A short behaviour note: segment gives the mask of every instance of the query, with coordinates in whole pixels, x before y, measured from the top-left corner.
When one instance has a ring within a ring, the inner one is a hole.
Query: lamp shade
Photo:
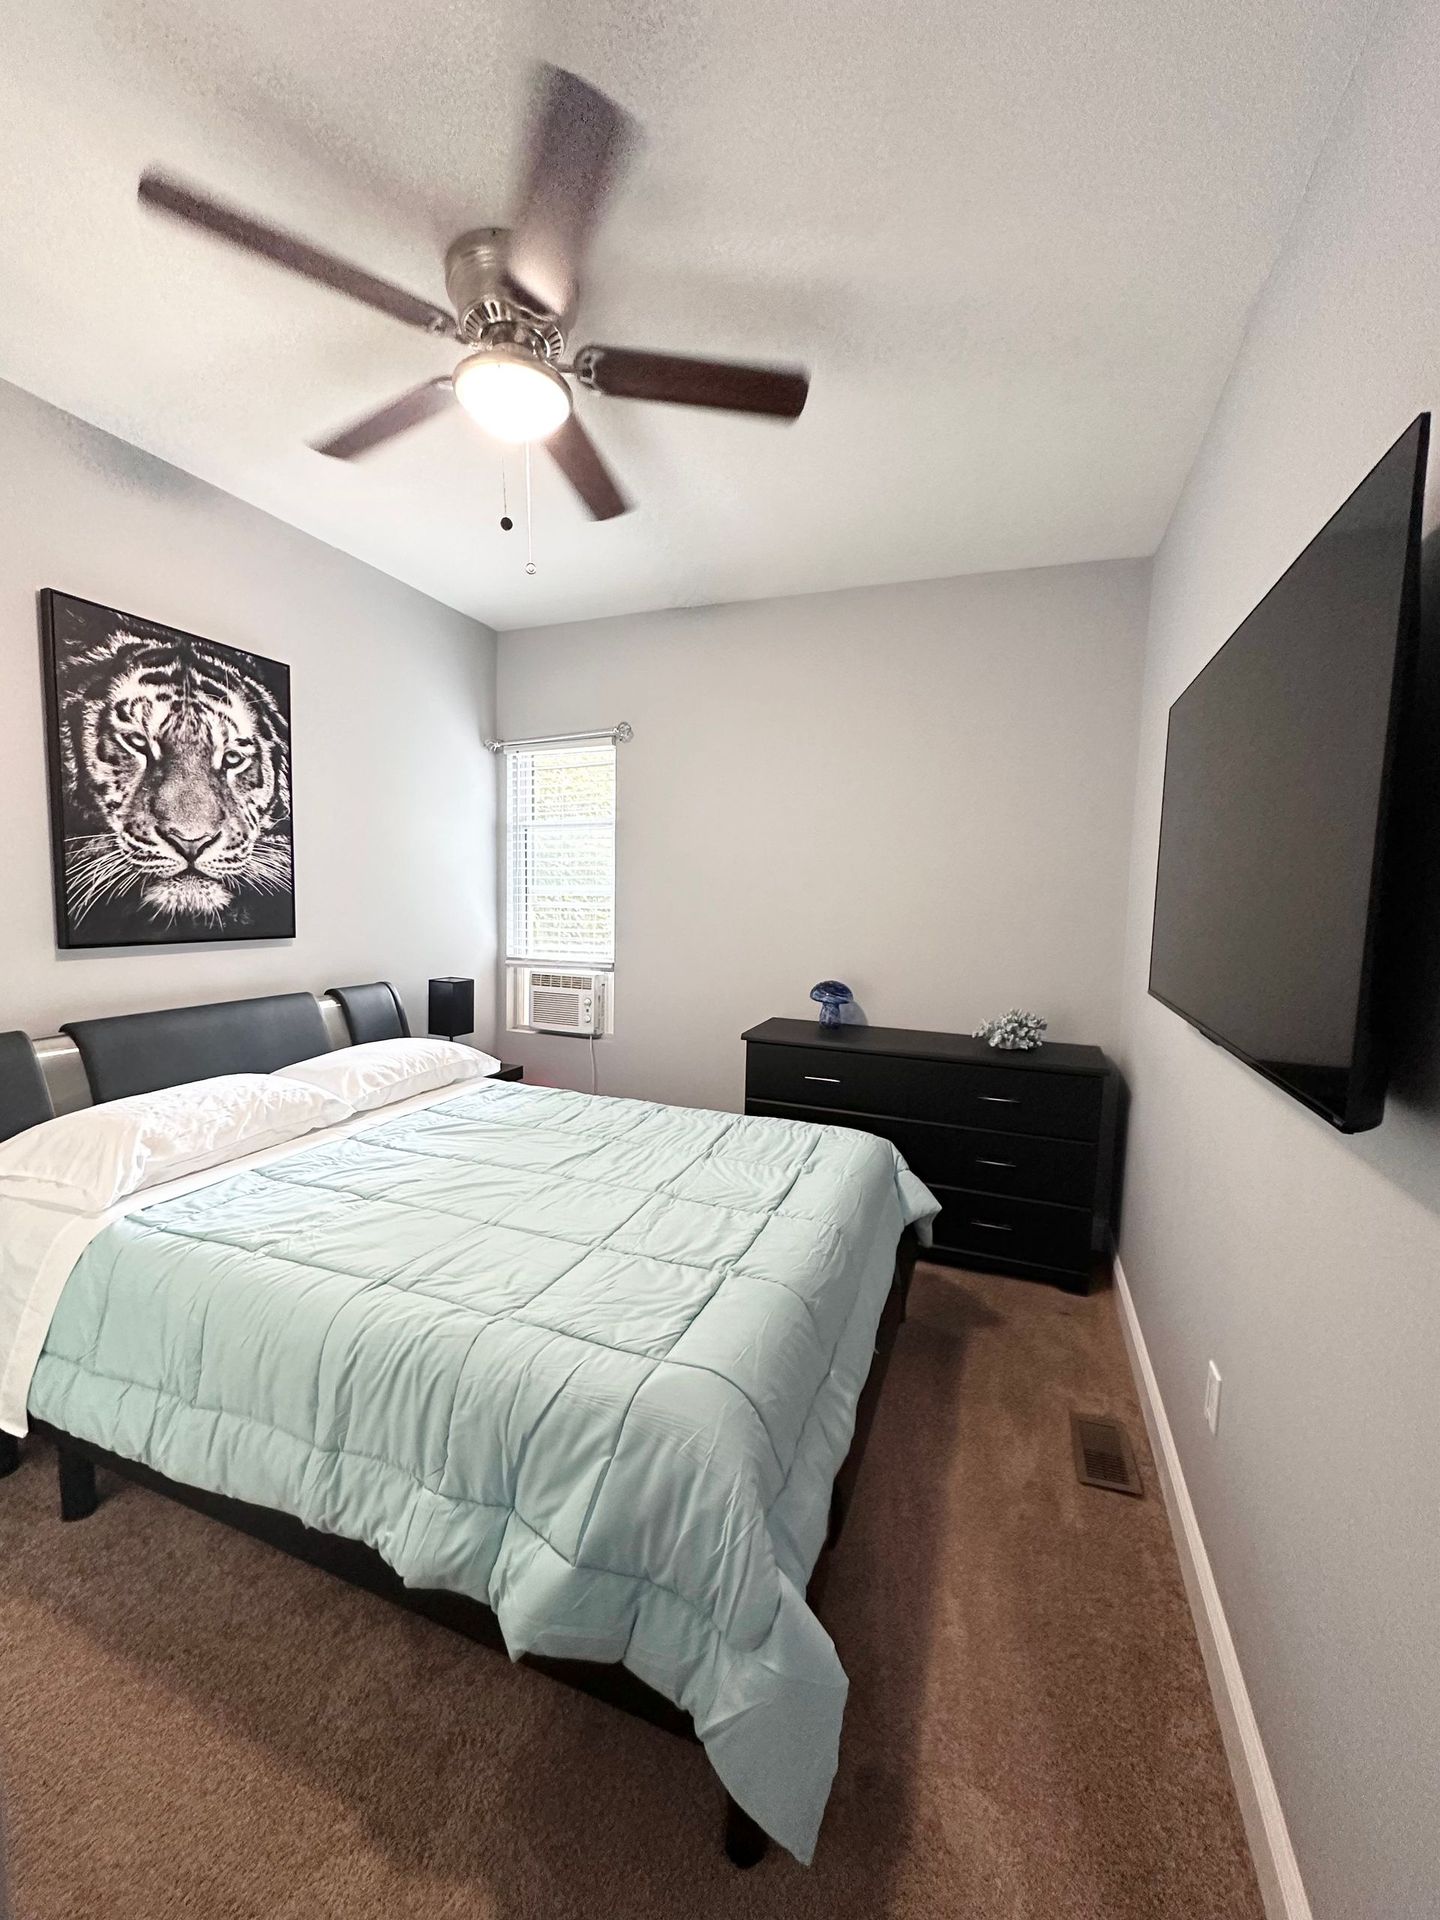
[[[443,977],[430,979],[428,999],[428,1028],[430,1033],[451,1038],[474,1031],[474,982],[472,978]]]
[[[562,426],[572,413],[572,398],[565,380],[541,356],[516,348],[488,347],[468,356],[456,370],[453,382],[454,396],[483,429],[504,442],[519,444],[542,440]]]

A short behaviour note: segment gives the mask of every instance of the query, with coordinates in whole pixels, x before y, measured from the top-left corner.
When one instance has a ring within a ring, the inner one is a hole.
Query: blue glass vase
[[[853,993],[844,983],[834,980],[818,982],[811,990],[809,997],[820,1005],[819,1023],[822,1029],[839,1027],[842,1023],[842,1007],[853,1002]]]

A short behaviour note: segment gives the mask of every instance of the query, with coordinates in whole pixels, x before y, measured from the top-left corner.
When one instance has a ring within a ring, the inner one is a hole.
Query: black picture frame
[[[286,663],[47,587],[38,595],[57,947],[70,950],[294,938],[295,926],[290,670]]]

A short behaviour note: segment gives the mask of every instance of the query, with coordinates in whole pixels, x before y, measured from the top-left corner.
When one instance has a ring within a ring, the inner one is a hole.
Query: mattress
[[[938,1206],[888,1143],[854,1131],[488,1082],[132,1207],[92,1237],[62,1286],[29,1388],[30,1414],[176,1480],[269,1507],[373,1546],[409,1585],[460,1591],[494,1608],[511,1652],[620,1662],[690,1713],[714,1767],[733,1797],[800,1860],[811,1858],[835,1766],[847,1683],[834,1647],[804,1600],[905,1226],[924,1228]]]

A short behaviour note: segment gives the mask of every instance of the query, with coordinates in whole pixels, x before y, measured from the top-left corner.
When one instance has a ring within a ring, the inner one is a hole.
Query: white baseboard
[[[1139,1392],[1198,1637],[1268,1920],[1312,1920],[1310,1907],[1242,1671],[1124,1271],[1117,1256],[1113,1273],[1122,1327]]]

